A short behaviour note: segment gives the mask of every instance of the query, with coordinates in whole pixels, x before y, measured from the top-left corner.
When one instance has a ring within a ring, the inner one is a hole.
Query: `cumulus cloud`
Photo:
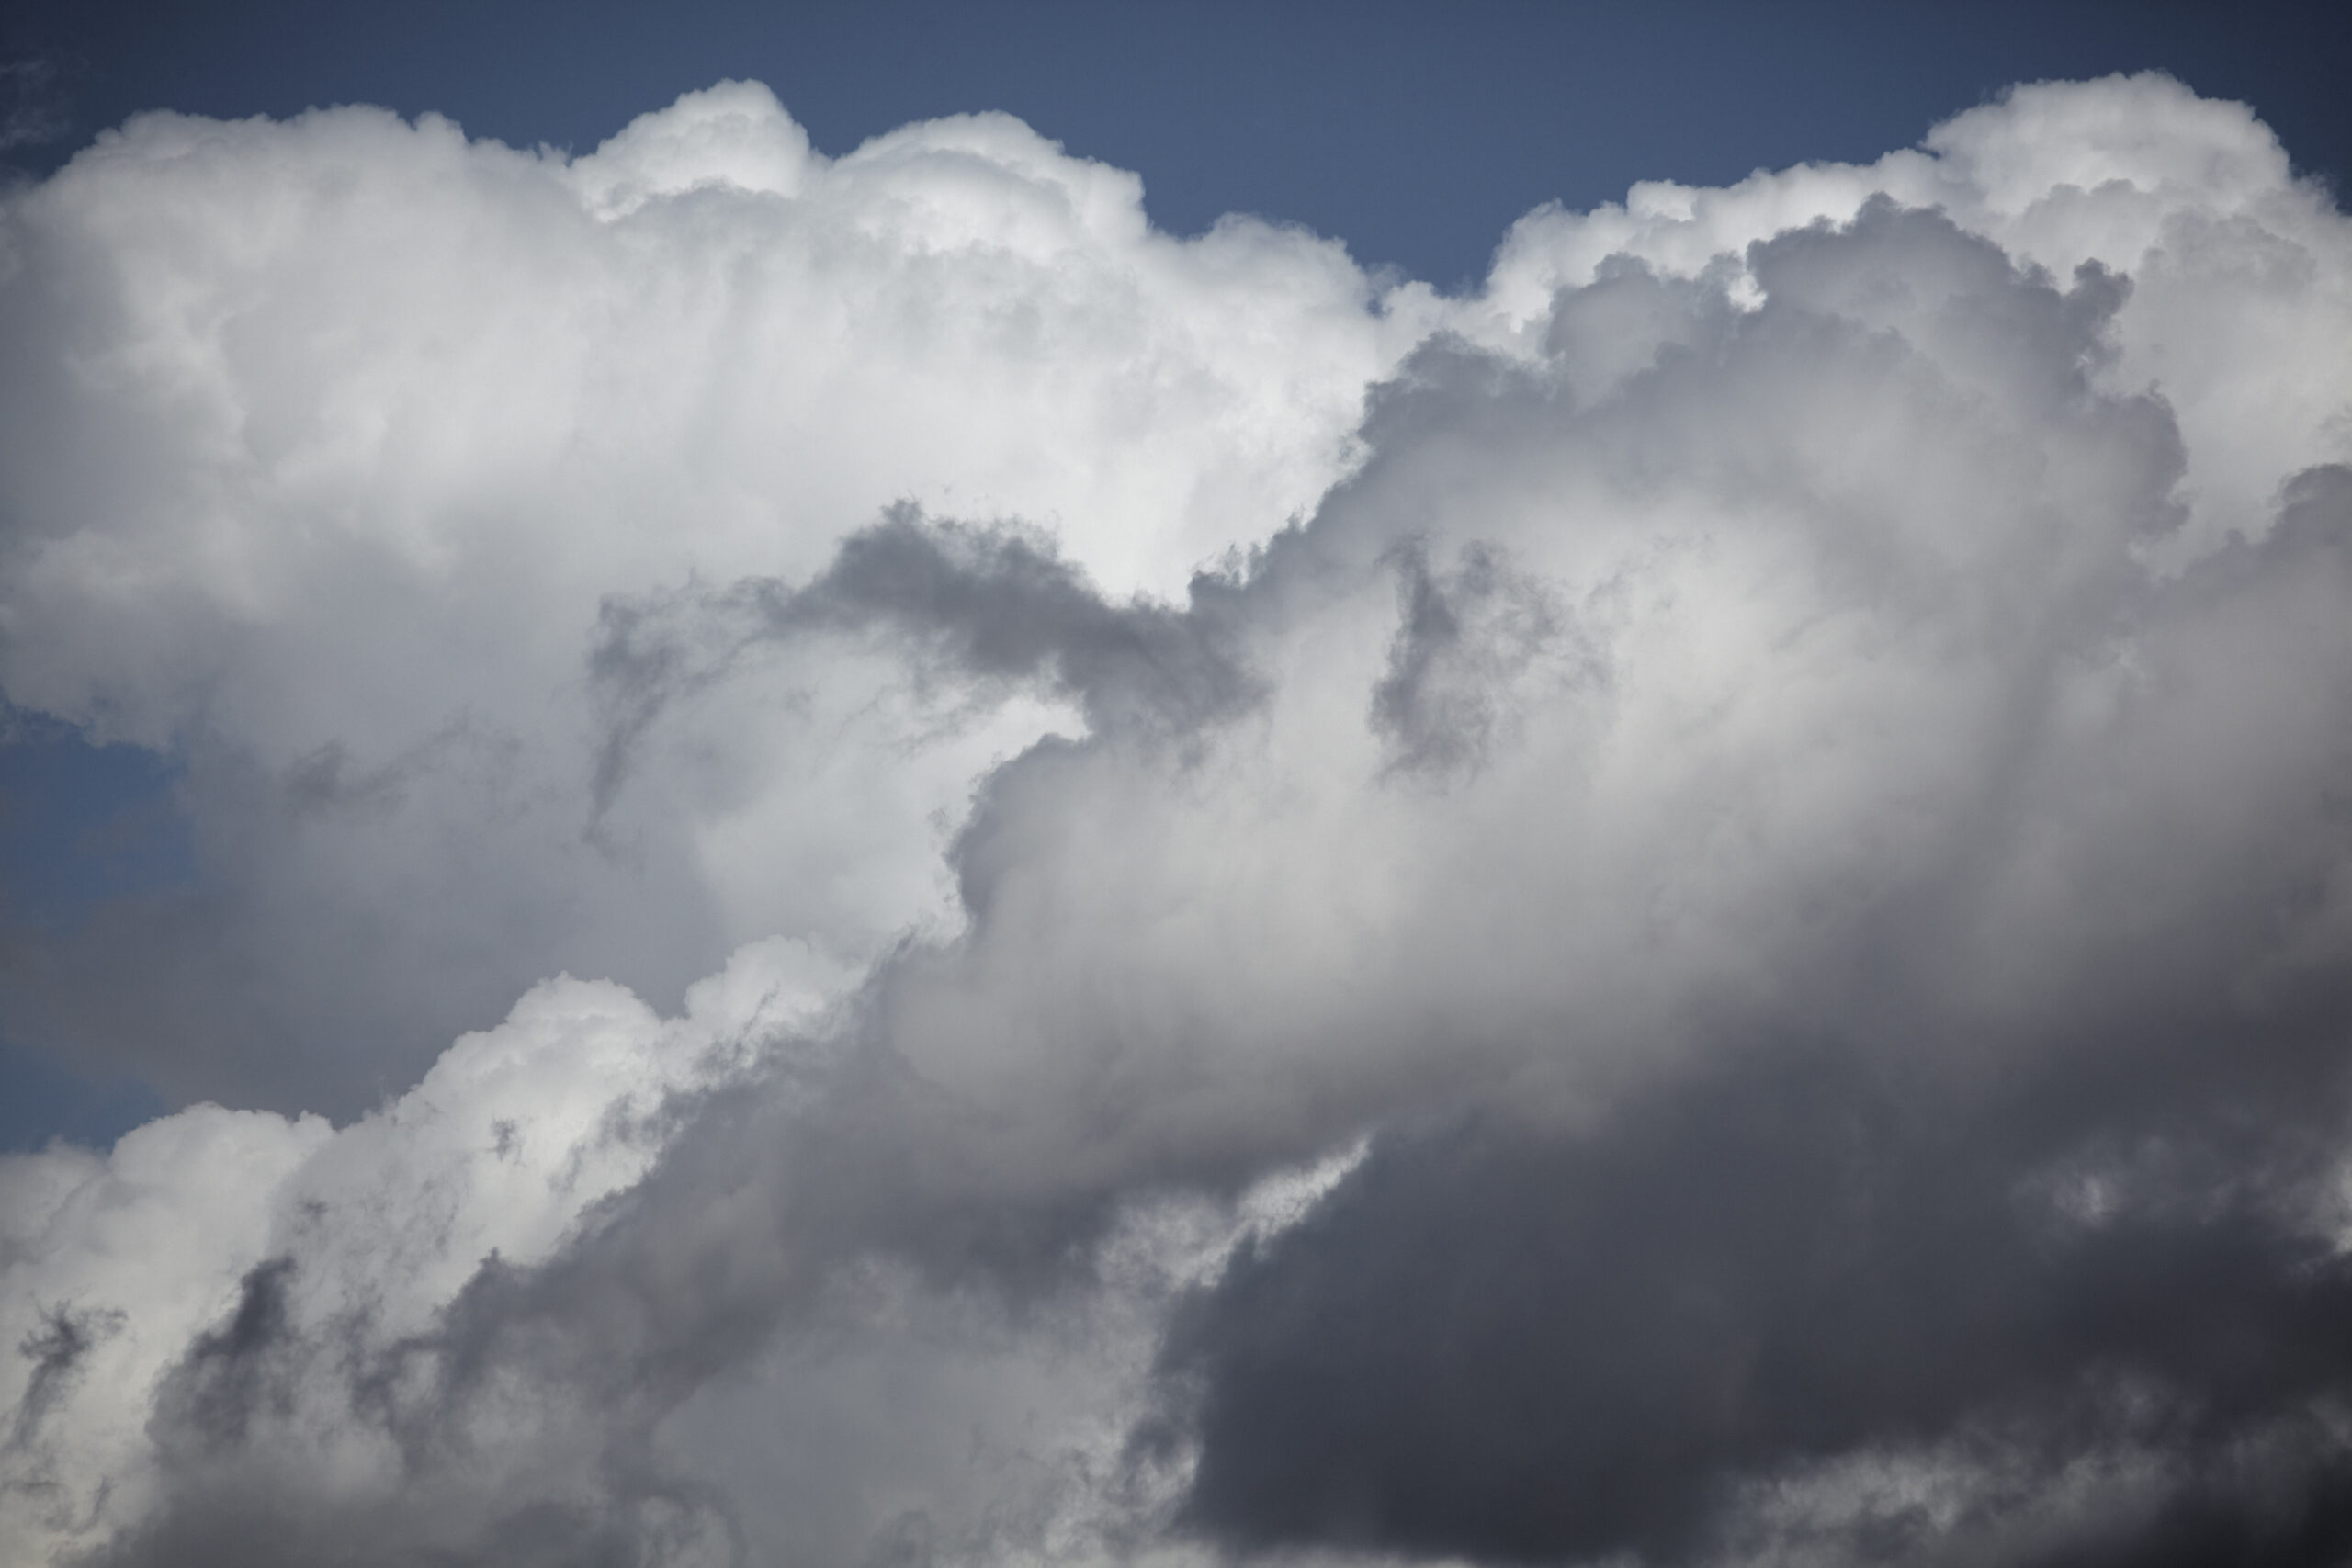
[[[12,961],[17,1016],[187,1094],[348,1115],[407,1083],[456,1032],[492,1022],[524,987],[561,968],[615,976],[668,1004],[741,942],[781,931],[860,957],[911,925],[955,919],[937,853],[978,774],[1067,718],[1049,704],[969,704],[956,682],[918,694],[864,666],[710,691],[628,784],[585,765],[608,740],[582,656],[610,601],[820,570],[840,540],[895,504],[1050,530],[1075,564],[1114,593],[1177,592],[1196,563],[1279,530],[1346,468],[1364,390],[1416,338],[1426,289],[1378,295],[1336,243],[1238,219],[1189,242],[1149,230],[1135,177],[1069,155],[1003,116],[931,122],[826,160],[762,87],[732,85],[691,96],[578,161],[469,141],[449,122],[340,108],[282,124],[143,116],[7,203],[5,668],[11,700],[181,758],[198,884],[115,908],[75,940],[29,943]]]
[[[1148,229],[1136,184],[990,117],[913,127],[827,161],[759,88],[696,94],[575,162],[348,109],[280,125],[142,118],[7,202],[9,411],[0,678],[9,700],[182,758],[198,884],[119,903],[12,958],[11,1006],[83,1048],[259,1111],[192,1106],[99,1153],[59,1147],[0,1166],[13,1393],[0,1509],[14,1555],[93,1562],[1210,1561],[1270,1552],[1537,1562],[2335,1561],[2352,1537],[2346,1050],[2352,1002],[2352,229],[2247,110],[2146,77],[2020,88],[1871,166],[1809,167],[1521,220],[1476,295],[1370,284],[1330,243],[1244,220],[1180,243]]]

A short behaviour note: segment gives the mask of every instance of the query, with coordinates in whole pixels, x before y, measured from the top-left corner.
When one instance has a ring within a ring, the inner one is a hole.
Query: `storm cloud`
[[[63,1146],[0,1163],[0,1329],[17,1342],[0,1525],[17,1556],[95,1563],[1212,1562],[1270,1556],[1551,1562],[2335,1562],[2352,1543],[2352,227],[2247,110],[2143,77],[2018,88],[1871,166],[1812,166],[1521,220],[1474,295],[1366,278],[1335,244],[1245,220],[1181,241],[1150,231],[1134,182],[990,117],[913,127],[827,161],[759,88],[696,94],[576,161],[347,109],[280,124],[141,118],[7,202],[10,398],[0,677],[10,701],[180,758],[198,875],[12,948],[8,1006],[197,1099],[103,1153]]]

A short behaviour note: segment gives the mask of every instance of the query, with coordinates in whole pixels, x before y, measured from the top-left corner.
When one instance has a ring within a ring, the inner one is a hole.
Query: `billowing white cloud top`
[[[140,118],[7,205],[3,505],[11,523],[0,615],[8,696],[119,739],[180,750],[206,886],[198,899],[118,912],[95,951],[56,953],[47,998],[74,1030],[176,1090],[354,1111],[557,967],[616,976],[669,1000],[742,942],[788,930],[853,956],[952,912],[937,854],[978,773],[1058,720],[1036,704],[981,706],[861,675],[713,694],[609,800],[588,788],[601,732],[582,659],[609,596],[819,568],[837,540],[896,502],[1046,527],[1109,590],[1179,592],[1193,566],[1282,528],[1345,470],[1364,391],[1426,331],[1427,291],[1374,292],[1337,244],[1247,220],[1180,242],[1148,228],[1136,177],[1072,157],[1001,115],[917,125],[829,163],[761,86],[733,84],[689,96],[577,162],[469,141],[449,122],[340,108],[286,124]],[[92,970],[135,952],[140,985],[96,987]]]
[[[1871,165],[1636,187],[1623,207],[1521,220],[1478,294],[1368,279],[1336,243],[1252,219],[1190,240],[1152,231],[1132,177],[994,115],[915,125],[827,160],[763,87],[727,84],[647,117],[583,158],[471,142],[444,120],[317,111],[290,123],[147,116],[0,202],[0,693],[182,763],[198,881],[106,906],[64,933],[28,934],[5,992],[16,1026],[208,1100],[122,1139],[0,1161],[0,1556],[10,1562],[1107,1562],[1259,1551],[1675,1562],[1869,1559],[1889,1529],[1974,1562],[2098,1551],[2193,1505],[2237,1528],[2238,1497],[2180,1431],[2220,1431],[2248,1496],[2352,1477],[2352,1369],[2315,1355],[2282,1373],[2053,1328],[2149,1256],[2253,1280],[2232,1299],[2302,1302],[2342,1255],[2341,1075],[2352,1042],[2352,227],[2248,111],[2154,76],[2020,88]],[[1774,1404],[1782,1346],[1833,1333],[1840,1305],[1944,1269],[2029,1282],[1948,1325],[1923,1284],[1904,1366],[1969,1369],[1947,1389],[1790,1349],[1825,1410]],[[1651,1470],[1555,1506],[1508,1490],[1588,1451],[1550,1410],[1681,1410]],[[1631,1393],[1481,1300],[1600,1301]],[[1858,1226],[1747,1262],[1690,1183],[1805,1195],[1731,1228]],[[1606,1317],[1603,1278],[1673,1273],[1632,1325]],[[1550,1398],[1479,1403],[1481,1345]],[[1851,1134],[1849,1175],[1811,1186],[1810,1150]]]

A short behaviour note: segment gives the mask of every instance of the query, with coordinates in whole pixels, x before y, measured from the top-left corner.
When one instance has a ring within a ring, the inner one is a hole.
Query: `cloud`
[[[287,1467],[308,1471],[355,1506],[438,1451],[464,1353],[464,1309],[513,1270],[542,1268],[592,1230],[600,1207],[644,1179],[690,1100],[744,1076],[751,1040],[759,1040],[769,1097],[787,1096],[794,1076],[772,1041],[808,1029],[843,985],[843,976],[793,942],[749,946],[720,974],[691,988],[687,1013],[665,1023],[618,986],[559,979],[533,988],[499,1028],[459,1040],[409,1092],[350,1126],[199,1105],[130,1134],[106,1157],[64,1146],[6,1162],[9,1336],[27,1346],[10,1495],[23,1498],[8,1555],[26,1558],[48,1534],[100,1541],[195,1474],[209,1517]]]
[[[1197,1401],[1203,1464],[1188,1506],[1194,1523],[1241,1546],[1332,1544],[1504,1562],[1743,1560],[1757,1543],[1819,1562],[1969,1557],[1995,1561],[2335,1561],[2352,1537],[2352,1459],[2339,1425],[2351,1371],[2337,1334],[2352,1285],[2335,1239],[2296,1225],[2290,1191],[2313,1130],[2277,1100],[2229,1108],[2274,1119],[2254,1138],[2168,1103],[2154,1115],[2106,1081],[2096,1104],[2048,1109],[2086,1088],[2027,1078],[1962,1114],[1942,1113],[1833,1053],[1761,1050],[1714,1077],[1643,1100],[1590,1137],[1558,1141],[1476,1121],[1398,1137],[1380,1149],[1312,1219],[1233,1269],[1177,1328],[1168,1368]],[[1814,1469],[1940,1445],[1911,1484],[1786,1503]]]
[[[1196,602],[1191,616],[1151,604],[1107,604],[1076,565],[1062,559],[1052,540],[1010,528],[930,524],[913,506],[899,505],[881,522],[850,536],[826,570],[799,589],[771,579],[743,580],[720,592],[675,592],[652,602],[605,601],[591,669],[607,721],[594,787],[597,808],[609,808],[647,732],[679,697],[708,691],[763,645],[803,646],[828,634],[886,640],[923,687],[977,685],[984,694],[1030,685],[1074,701],[1091,727],[1191,726],[1241,705],[1250,695],[1247,678],[1219,653],[1215,618]]]
[[[1251,1553],[1543,1562],[2333,1560],[2346,1534],[2344,1048],[2352,1021],[2352,230],[2247,111],[2152,77],[2020,88],[1871,167],[1810,167],[1517,224],[1480,293],[1375,292],[1331,244],[1250,222],[1175,243],[1147,228],[1134,183],[989,117],[911,128],[828,163],[757,88],[698,95],[574,163],[352,110],[277,125],[141,119],[10,203],[20,383],[0,658],[9,700],[186,756],[198,888],[116,908],[18,964],[17,989],[94,1050],[345,1118],[192,1106],[97,1154],[61,1146],[0,1166],[15,1404],[2,1506],[13,1550],[95,1562],[559,1562],[1212,1561]],[[413,1073],[423,1032],[520,991],[512,1014]]]
[[[616,976],[668,1004],[744,941],[783,932],[867,955],[910,923],[955,918],[937,852],[978,774],[1063,719],[1058,711],[894,691],[891,677],[819,668],[707,694],[691,724],[617,795],[598,796],[592,762],[605,738],[581,658],[607,606],[757,576],[800,580],[892,505],[1048,528],[1073,567],[1117,593],[1180,592],[1195,564],[1279,530],[1346,468],[1364,390],[1417,337],[1427,290],[1375,291],[1337,244],[1242,219],[1185,242],[1149,230],[1134,176],[1070,156],[1003,116],[932,122],[827,160],[760,86],[695,93],[581,160],[467,141],[453,124],[348,107],[278,123],[142,116],[6,201],[6,600],[0,679],[18,703],[182,758],[196,885],[114,907],[72,939],[23,934],[10,964],[17,1029],[106,1055],[182,1095],[353,1114],[410,1081],[455,1033],[493,1021],[524,987],[560,969]]]

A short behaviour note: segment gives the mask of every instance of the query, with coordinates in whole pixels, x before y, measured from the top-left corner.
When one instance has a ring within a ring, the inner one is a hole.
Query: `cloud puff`
[[[1331,245],[1246,222],[1179,243],[1147,229],[1133,184],[990,118],[914,127],[827,164],[755,88],[694,96],[573,164],[347,110],[282,126],[141,120],[12,205],[6,310],[24,328],[0,673],[11,699],[183,754],[203,879],[20,960],[19,991],[95,1043],[183,1080],[348,1098],[399,1072],[416,1032],[560,964],[632,983],[551,981],[356,1122],[193,1108],[96,1155],[61,1147],[5,1168],[16,1396],[5,1504],[17,1543],[94,1561],[1069,1562],[1296,1552],[1531,1562],[2335,1560],[2349,1538],[2344,1117],[2352,1003],[2352,230],[2247,111],[2143,77],[2019,89],[1871,167],[1813,167],[1521,221],[1479,294],[1375,293]],[[663,989],[753,937],[675,1016]]]
[[[143,116],[6,202],[6,580],[0,673],[12,700],[181,757],[198,886],[115,908],[76,940],[35,943],[12,964],[24,1028],[84,1043],[178,1092],[349,1114],[409,1080],[456,1032],[493,1021],[521,987],[560,968],[616,976],[669,1002],[742,942],[782,931],[862,955],[913,922],[953,919],[936,855],[977,775],[1061,719],[1056,712],[913,693],[856,670],[711,694],[610,798],[587,788],[603,738],[581,657],[607,599],[819,570],[839,540],[895,503],[1050,528],[1075,564],[1114,592],[1179,591],[1194,564],[1282,528],[1345,469],[1364,390],[1417,337],[1427,290],[1375,291],[1337,244],[1242,219],[1185,242],[1149,230],[1134,176],[1070,156],[1003,116],[931,122],[826,160],[762,87],[736,84],[691,96],[578,161],[467,141],[451,123],[338,108],[282,124]]]
[[[450,1311],[483,1269],[539,1267],[575,1240],[601,1206],[642,1179],[670,1135],[682,1101],[742,1077],[755,1040],[775,1079],[774,1037],[807,1032],[844,981],[802,945],[780,939],[744,949],[722,974],[690,987],[685,1016],[665,1023],[621,987],[561,978],[533,988],[498,1028],[459,1039],[408,1092],[348,1126],[200,1105],[128,1134],[107,1156],[64,1146],[0,1163],[7,1235],[5,1337],[36,1348],[13,1368],[17,1416],[8,1452],[10,1558],[29,1561],[50,1532],[98,1540],[147,1510],[183,1463],[220,1487],[288,1463],[307,1467],[350,1500],[388,1490],[432,1416],[409,1410],[447,1374]],[[316,1408],[297,1347],[335,1368],[319,1381],[365,1406]]]

